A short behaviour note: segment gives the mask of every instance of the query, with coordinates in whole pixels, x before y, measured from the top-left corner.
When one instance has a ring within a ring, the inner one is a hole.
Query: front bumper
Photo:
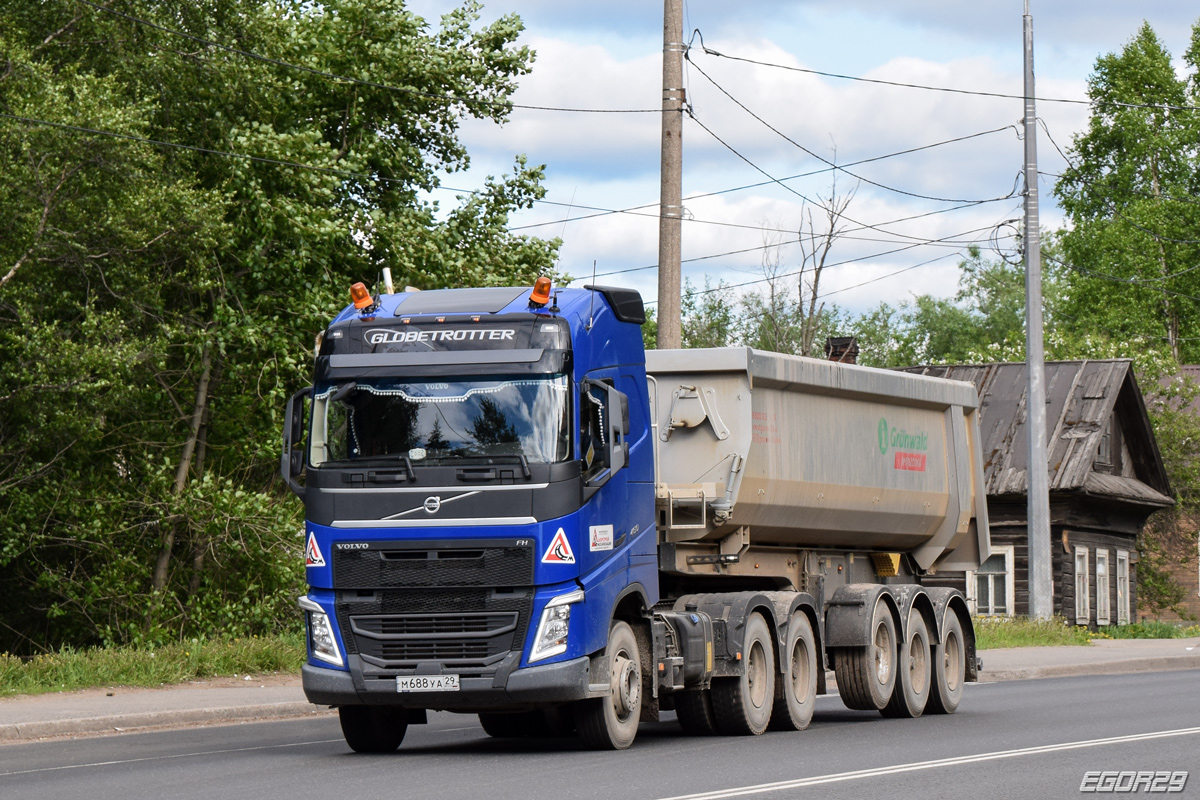
[[[302,669],[303,689],[310,703],[333,706],[354,705],[384,705],[396,707],[459,711],[463,712],[517,710],[606,696],[612,691],[605,677],[608,672],[603,658],[582,657],[562,662],[515,669],[520,654],[512,653],[492,676],[460,678],[460,691],[398,693],[394,677],[364,677],[356,656],[350,656],[349,672],[304,665]]]

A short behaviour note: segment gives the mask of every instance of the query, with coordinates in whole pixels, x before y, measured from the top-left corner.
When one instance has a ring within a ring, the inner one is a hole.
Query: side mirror
[[[606,384],[608,399],[607,403],[609,431],[608,439],[610,452],[608,462],[613,473],[625,466],[627,461],[626,453],[627,445],[625,438],[629,435],[630,428],[628,396],[618,390],[613,386]]]
[[[603,381],[587,380],[581,385],[584,397],[601,404],[599,422],[602,427],[602,435],[595,438],[602,439],[602,449],[598,456],[603,469],[587,478],[584,483],[584,497],[585,501],[618,471],[627,465],[627,445],[625,439],[630,429],[628,396],[618,390],[613,386]]]
[[[304,487],[295,479],[305,471],[305,454],[303,444],[305,421],[305,400],[311,396],[313,391],[312,387],[306,387],[292,396],[286,404],[281,459],[281,475],[291,490],[299,497],[303,498],[305,493]]]

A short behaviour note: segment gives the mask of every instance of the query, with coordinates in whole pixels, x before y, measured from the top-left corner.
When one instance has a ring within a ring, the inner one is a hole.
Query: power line
[[[0,112],[0,117],[15,121],[146,144],[254,162],[299,169],[370,182],[402,184],[407,183],[402,179],[368,174],[328,167],[322,167],[298,162],[201,147],[100,129],[51,121],[30,117]],[[704,220],[689,220],[697,223],[781,233],[795,233],[791,230]],[[478,195],[479,190],[463,189],[439,186],[432,188]],[[888,235],[895,235],[871,225],[846,231],[851,234],[857,230],[874,229]],[[923,214],[880,224],[893,224],[928,215]],[[533,201],[555,205],[566,205],[550,201]],[[658,265],[652,265],[628,271],[652,268]],[[863,241],[873,241],[864,237]]]
[[[823,269],[827,269],[870,260],[934,244],[980,231],[990,230],[995,226],[986,226],[939,239],[929,240],[913,243],[895,249],[824,265]],[[692,297],[722,290],[741,288],[780,279],[799,276],[811,270],[803,268],[799,270],[769,277],[735,284],[724,285],[720,287],[686,293],[684,297]],[[871,283],[885,279],[891,275],[873,279],[865,283]],[[948,257],[953,254],[945,254],[938,259]],[[647,304],[653,304],[653,300]]]
[[[718,90],[745,112],[774,133],[803,152],[825,164],[833,170],[839,170],[853,178],[887,191],[919,199],[950,203],[963,203],[970,204],[1009,199],[1017,194],[1016,180],[1012,189],[1006,196],[981,200],[973,199],[955,199],[932,196],[908,191],[883,184],[849,171],[846,167],[837,164],[809,149],[784,133],[753,111],[718,83],[702,69],[689,59],[688,63]],[[1014,129],[1016,126],[1007,126]]]
[[[725,54],[704,45],[702,36],[697,29],[692,38],[700,37],[701,48],[705,54],[734,61],[738,61],[755,65],[830,78],[902,88],[985,97],[1020,100],[1026,100],[1024,95],[934,86],[852,76],[781,64]],[[1200,109],[1196,106],[1179,106],[1164,104],[1141,104],[1110,101],[1118,107],[1195,111]],[[1035,97],[1036,102],[1046,102],[1085,105],[1096,105],[1097,101],[1076,99]]]
[[[798,244],[800,240],[789,240],[729,251],[684,259],[680,263],[692,263],[730,256],[766,250],[775,247]],[[927,246],[953,248],[957,253],[964,247],[968,247],[976,243],[972,241],[954,240],[951,236],[944,240],[930,240],[923,243]],[[657,263],[642,266],[599,273],[592,276],[583,276],[572,282],[602,277],[607,277],[658,268]],[[880,239],[868,237],[856,237],[840,235],[838,239],[847,239],[858,241],[880,243],[895,243],[896,239]],[[990,226],[991,230],[995,231],[997,226]],[[1014,238],[1010,236],[1005,238]]]
[[[822,202],[814,201],[774,177],[743,154],[726,142],[697,118],[693,110],[689,109],[689,117],[707,133],[737,157],[788,192],[795,195],[808,204],[816,206],[829,213],[860,226],[859,230],[864,229],[870,229],[904,239],[920,239],[917,237],[883,230],[877,226],[855,220],[840,212],[836,212]],[[1002,201],[1009,198],[998,199],[974,202],[963,204],[967,206],[981,205],[986,203]]]
[[[998,133],[1015,128],[1015,126],[1009,125],[902,150],[887,154],[865,158],[842,165],[843,169],[957,143]],[[590,209],[599,213],[582,215],[564,220],[559,219],[510,227],[510,232],[566,222],[584,221],[614,214],[631,214],[642,209],[655,207],[659,204],[655,202],[622,209],[607,209],[575,205],[577,208]],[[725,189],[696,194],[683,198],[686,202],[775,184],[775,180],[767,180]],[[827,167],[778,179],[784,182],[831,172],[834,168]],[[928,214],[938,214],[970,207],[975,204],[970,204],[957,208],[933,211]],[[563,205],[552,201],[540,200],[540,204]],[[656,218],[659,214],[645,214]],[[692,221],[707,222],[702,220]]]
[[[103,6],[90,0],[75,0],[79,3],[149,28],[258,61],[327,78],[338,82],[365,86],[422,98],[452,103],[474,104],[502,109],[518,108],[526,110],[577,113],[606,114],[661,114],[661,109],[597,109],[539,106],[492,100],[431,93],[336,74],[268,57],[246,50],[226,45],[188,33],[172,29],[138,17]]]
[[[1047,259],[1065,268],[1111,282],[1132,285],[1143,286],[1154,289],[1163,293],[1195,301],[1200,303],[1200,298],[1154,285],[1162,281],[1200,269],[1200,265],[1195,266],[1174,274],[1151,280],[1146,280],[1134,278],[1123,278],[1077,266],[1048,254],[1043,254]]]

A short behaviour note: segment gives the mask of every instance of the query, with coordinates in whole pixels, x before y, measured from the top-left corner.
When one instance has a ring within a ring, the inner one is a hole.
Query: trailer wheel
[[[961,623],[956,614],[951,611],[946,618],[941,643],[933,649],[934,678],[928,706],[930,713],[953,714],[961,701],[965,683],[966,657]]]
[[[840,649],[835,659],[835,671],[838,690],[846,708],[862,710],[879,710],[884,708],[890,699],[896,682],[896,668],[897,654],[895,624],[889,609],[883,602],[877,602],[873,614],[870,632],[870,644],[864,647],[849,647]]]
[[[804,730],[810,723],[814,713],[817,684],[817,663],[815,639],[809,619],[803,611],[797,610],[792,615],[788,624],[785,648],[785,671],[776,675],[775,697],[770,726],[772,730]]]
[[[711,692],[707,689],[691,689],[674,694],[676,715],[681,727],[686,734],[697,736],[714,736],[719,730],[712,703]]]
[[[408,724],[408,717],[406,709],[372,706],[341,706],[339,710],[339,720],[345,740],[352,750],[359,753],[391,753],[397,749],[405,736]]]
[[[920,612],[913,610],[909,622],[909,642],[899,648],[902,654],[898,667],[897,684],[888,703],[881,711],[884,716],[898,718],[918,718],[925,709],[930,696],[933,667],[927,627]]]
[[[577,707],[576,718],[577,730],[587,747],[599,750],[619,750],[628,748],[634,741],[640,719],[642,686],[641,663],[636,639],[628,622],[615,621],[611,624],[606,651],[610,667],[609,681],[612,691],[611,696],[583,701]]]
[[[769,629],[761,614],[754,612],[747,619],[743,645],[744,665],[742,674],[737,677],[713,679],[711,692],[713,708],[720,731],[727,735],[759,735],[765,731],[770,720],[775,696],[775,658]]]

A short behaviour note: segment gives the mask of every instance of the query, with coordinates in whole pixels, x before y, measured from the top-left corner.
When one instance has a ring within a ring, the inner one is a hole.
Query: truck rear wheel
[[[881,710],[888,704],[895,686],[897,653],[895,623],[889,609],[884,602],[877,602],[872,617],[868,646],[840,648],[836,654],[835,671],[838,689],[844,705],[848,708],[860,710]]]
[[[629,623],[614,620],[610,628],[606,652],[610,670],[609,681],[612,691],[611,696],[583,701],[577,706],[576,725],[580,736],[589,748],[601,750],[618,750],[628,748],[634,741],[640,719],[642,687],[641,662],[637,642]]]
[[[719,729],[713,708],[710,689],[693,689],[680,692],[674,695],[676,715],[681,727],[686,734],[697,736],[708,736],[715,735]]]
[[[803,611],[797,610],[792,615],[788,624],[785,648],[785,671],[776,675],[775,697],[770,726],[774,730],[803,730],[809,725],[814,714],[817,682],[817,664],[815,639],[809,619]]]
[[[765,731],[770,721],[775,695],[775,660],[770,631],[761,614],[754,612],[747,619],[743,646],[744,664],[742,674],[737,677],[713,679],[711,689],[713,708],[720,731],[727,735],[759,735]]]
[[[909,642],[900,648],[902,655],[898,667],[897,683],[890,700],[881,712],[885,717],[908,718],[919,717],[926,708],[930,695],[933,667],[927,627],[920,612],[914,610],[909,621]]]
[[[942,635],[942,642],[933,649],[934,677],[928,705],[928,710],[932,713],[950,714],[955,712],[962,698],[965,682],[966,661],[962,627],[957,615],[951,611],[947,616]]]
[[[397,749],[405,736],[408,724],[408,715],[406,709],[374,706],[341,706],[339,710],[339,720],[345,740],[352,750],[359,753],[390,753]]]

